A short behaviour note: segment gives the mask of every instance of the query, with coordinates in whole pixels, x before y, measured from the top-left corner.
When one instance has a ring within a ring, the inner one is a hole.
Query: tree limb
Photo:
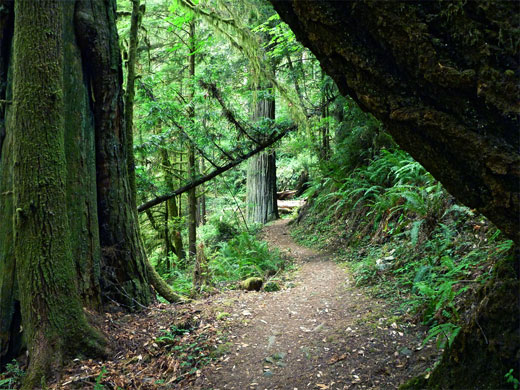
[[[209,83],[199,79],[199,84],[210,93],[213,98],[217,100],[221,107],[225,118],[241,133],[245,135],[249,139],[258,145],[262,145],[258,140],[254,138],[249,134],[235,117],[230,109],[226,105],[222,97],[222,95],[214,83]]]
[[[272,145],[290,132],[296,129],[296,124],[284,130],[277,135],[248,153],[236,159],[204,176],[202,176],[170,193],[159,196],[142,204],[138,207],[138,211],[142,212],[165,201],[183,193],[202,184],[227,171]]]

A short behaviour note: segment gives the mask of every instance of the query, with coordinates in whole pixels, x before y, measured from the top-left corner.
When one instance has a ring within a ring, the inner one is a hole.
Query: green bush
[[[275,273],[280,269],[284,267],[284,261],[279,252],[269,250],[267,242],[257,240],[254,235],[244,232],[227,242],[221,243],[218,250],[211,259],[209,264],[212,276],[218,281],[223,281],[242,280],[252,276],[262,277]]]

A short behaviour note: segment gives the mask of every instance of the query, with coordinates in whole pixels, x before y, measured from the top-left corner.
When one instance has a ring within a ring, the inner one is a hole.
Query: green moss
[[[275,292],[280,290],[280,287],[277,282],[270,281],[266,283],[264,287],[264,291],[269,292]]]
[[[259,291],[261,288],[263,284],[263,280],[261,278],[255,277],[250,277],[240,283],[240,288],[241,288],[248,291]]]
[[[399,390],[421,390],[426,388],[427,381],[424,376],[418,376],[411,379],[405,383],[399,386]]]

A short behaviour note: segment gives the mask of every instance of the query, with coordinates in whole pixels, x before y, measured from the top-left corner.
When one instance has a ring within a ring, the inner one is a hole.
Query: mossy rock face
[[[275,292],[280,290],[281,289],[278,283],[271,281],[269,282],[267,282],[264,287],[264,291],[269,292]]]
[[[262,288],[263,282],[262,278],[256,277],[250,277],[240,283],[240,288],[249,291],[258,291]]]

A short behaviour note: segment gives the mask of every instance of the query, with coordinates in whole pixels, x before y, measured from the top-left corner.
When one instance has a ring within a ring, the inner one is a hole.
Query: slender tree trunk
[[[124,98],[125,102],[125,128],[127,139],[127,160],[129,179],[130,189],[133,207],[136,208],[136,194],[135,171],[135,160],[133,150],[133,116],[134,110],[136,63],[137,58],[138,32],[144,10],[140,10],[140,0],[131,0],[132,4],[132,8],[130,30],[127,69],[127,77],[126,90]]]
[[[199,225],[205,225],[206,223],[206,193],[205,195],[206,187],[203,183],[200,187],[201,194],[199,196],[199,203],[198,201],[199,207]],[[205,171],[205,164],[204,159],[200,159],[200,170],[204,175]]]
[[[188,250],[190,262],[195,262],[197,249],[196,245],[197,208],[196,187],[188,191]],[[194,104],[195,86],[195,82],[194,78],[195,74],[195,55],[193,54],[195,51],[195,24],[193,20],[189,23],[189,48],[190,54],[188,58],[189,60],[189,76],[191,80],[191,84],[189,90],[188,100],[190,105],[188,109],[188,115],[192,122],[193,123],[195,116]],[[195,149],[193,145],[189,145],[188,152],[188,173],[190,180],[194,180],[197,171],[195,153]]]
[[[276,153],[272,150],[259,153],[248,160],[247,179],[247,219],[251,222],[265,223],[272,220],[279,218],[278,212],[276,195],[277,191],[276,182]],[[275,102],[274,97],[258,99],[256,103],[253,120],[257,122],[265,118],[275,120]]]
[[[14,175],[17,179],[13,183],[15,217],[14,222],[14,250],[24,332],[28,345],[30,365],[23,385],[23,389],[35,389],[40,383],[40,379],[62,364],[64,357],[79,352],[94,356],[102,351],[102,337],[89,326],[83,311],[80,297],[75,281],[75,272],[67,210],[67,169],[65,151],[64,57],[63,30],[65,3],[58,0],[47,0],[39,2],[29,0],[15,2],[14,56],[13,61],[13,118],[12,125],[14,152]]]
[[[331,152],[330,147],[329,123],[328,123],[327,119],[329,115],[329,109],[328,104],[326,104],[327,97],[325,84],[326,74],[322,71],[322,80],[321,113],[321,117],[323,122],[321,129],[321,141],[320,156],[323,161],[327,161],[330,157]]]
[[[175,197],[170,199],[166,202],[167,206],[168,222],[168,227],[172,226],[171,232],[168,232],[168,242],[173,244],[172,248],[179,260],[185,260],[185,252],[183,247],[181,234],[178,227],[179,212],[177,206],[176,199]],[[166,149],[162,148],[161,153],[162,164],[164,173],[164,178],[168,191],[174,191],[174,184],[172,174],[173,167],[172,166]]]

